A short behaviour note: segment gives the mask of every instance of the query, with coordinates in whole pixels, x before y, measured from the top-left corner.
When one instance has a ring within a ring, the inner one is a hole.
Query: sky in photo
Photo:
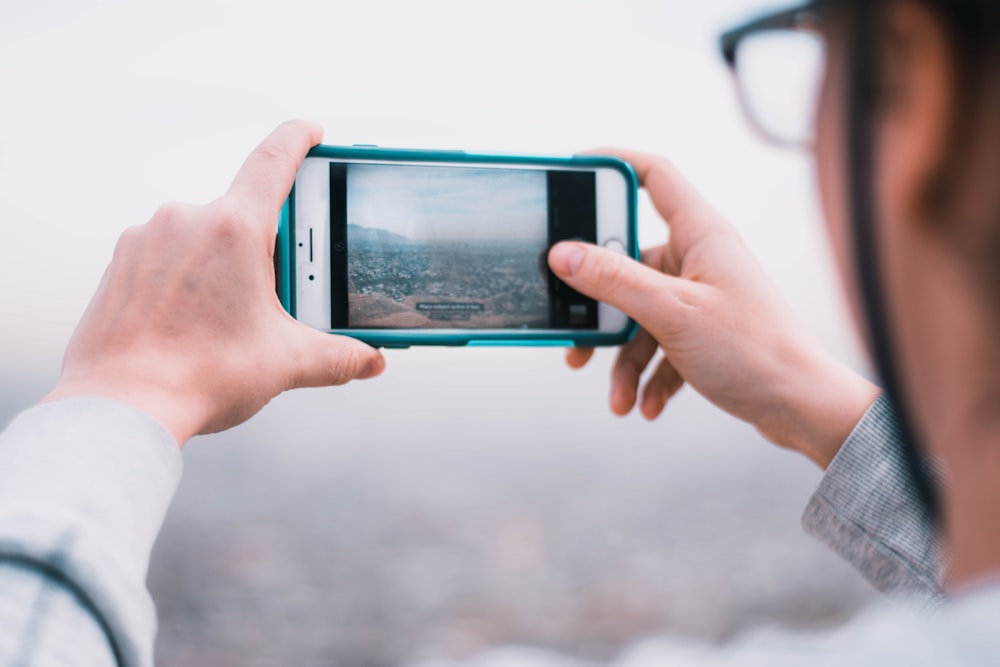
[[[545,243],[547,236],[547,205],[546,174],[544,170],[380,165],[351,165],[348,172],[348,223],[381,229],[418,241],[441,240],[506,240]]]

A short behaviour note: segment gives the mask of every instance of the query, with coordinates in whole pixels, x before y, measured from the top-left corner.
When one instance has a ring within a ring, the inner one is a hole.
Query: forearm
[[[97,654],[72,654],[72,664],[100,664],[109,649],[120,665],[151,665],[156,623],[152,601],[145,587],[150,551],[180,476],[181,460],[175,441],[157,422],[123,405],[103,399],[81,398],[48,404],[31,409],[16,419],[0,437],[0,564],[6,584],[29,596],[32,588],[40,592],[43,601],[32,608],[37,615],[26,618],[34,628],[45,631],[25,640],[17,620],[0,626],[0,644],[24,651],[25,641],[38,643],[37,656],[56,650],[53,641],[81,628],[97,627],[106,639],[107,649],[101,649],[99,641],[86,643]]]
[[[7,560],[0,563],[0,667],[30,666],[35,667],[53,667],[79,664],[91,667],[110,667],[120,664],[109,638],[109,634],[99,621],[100,617],[85,603],[83,598],[71,583],[60,577],[54,577],[52,569],[34,561]]]

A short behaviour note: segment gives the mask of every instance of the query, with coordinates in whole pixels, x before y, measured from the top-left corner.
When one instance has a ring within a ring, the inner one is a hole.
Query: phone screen
[[[547,267],[547,250],[559,240],[572,239],[595,242],[597,221],[595,174],[592,170],[557,170],[343,162],[329,162],[331,329],[597,329],[598,304],[559,281]]]

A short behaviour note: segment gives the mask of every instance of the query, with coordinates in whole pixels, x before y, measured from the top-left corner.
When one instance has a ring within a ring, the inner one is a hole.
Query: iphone
[[[616,158],[594,155],[563,157],[491,155],[452,151],[316,146],[304,160],[281,216],[276,254],[277,284],[282,303],[295,318],[318,329],[355,337],[377,346],[444,345],[545,345],[590,346],[619,344],[629,339],[635,324],[621,312],[571,289],[549,270],[546,259],[550,246],[567,238],[598,244],[633,258],[638,257],[636,234],[636,177],[628,164]]]

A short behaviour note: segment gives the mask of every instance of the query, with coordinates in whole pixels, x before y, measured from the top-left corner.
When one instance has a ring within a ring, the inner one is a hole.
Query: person
[[[645,251],[642,264],[580,242],[560,243],[549,252],[550,267],[569,286],[630,313],[642,328],[620,351],[611,375],[610,409],[655,418],[685,382],[777,444],[808,456],[827,471],[804,516],[804,524],[904,605],[874,609],[833,634],[809,638],[781,633],[745,638],[720,649],[654,641],[620,657],[616,665],[975,665],[1000,663],[995,627],[1000,609],[1000,389],[997,341],[1000,329],[1000,157],[1000,9],[990,0],[821,0],[759,19],[725,35],[724,47],[740,78],[741,50],[764,33],[814,33],[826,44],[825,69],[812,138],[829,234],[851,302],[888,392],[841,366],[803,330],[728,222],[712,209],[665,159],[628,151],[609,151],[631,162],[671,232],[667,244]],[[376,377],[385,366],[380,353],[358,342],[312,331],[288,317],[273,294],[273,222],[307,150],[322,138],[315,124],[293,122],[282,125],[251,154],[224,196],[207,206],[166,205],[146,224],[123,233],[110,265],[67,348],[61,376],[50,395],[15,419],[0,437],[0,665],[151,665],[156,616],[144,581],[150,550],[180,476],[180,448],[195,434],[223,430],[249,418],[282,390]],[[780,137],[746,89],[743,100],[759,130]],[[591,352],[575,349],[567,353],[570,366],[585,365]]]

